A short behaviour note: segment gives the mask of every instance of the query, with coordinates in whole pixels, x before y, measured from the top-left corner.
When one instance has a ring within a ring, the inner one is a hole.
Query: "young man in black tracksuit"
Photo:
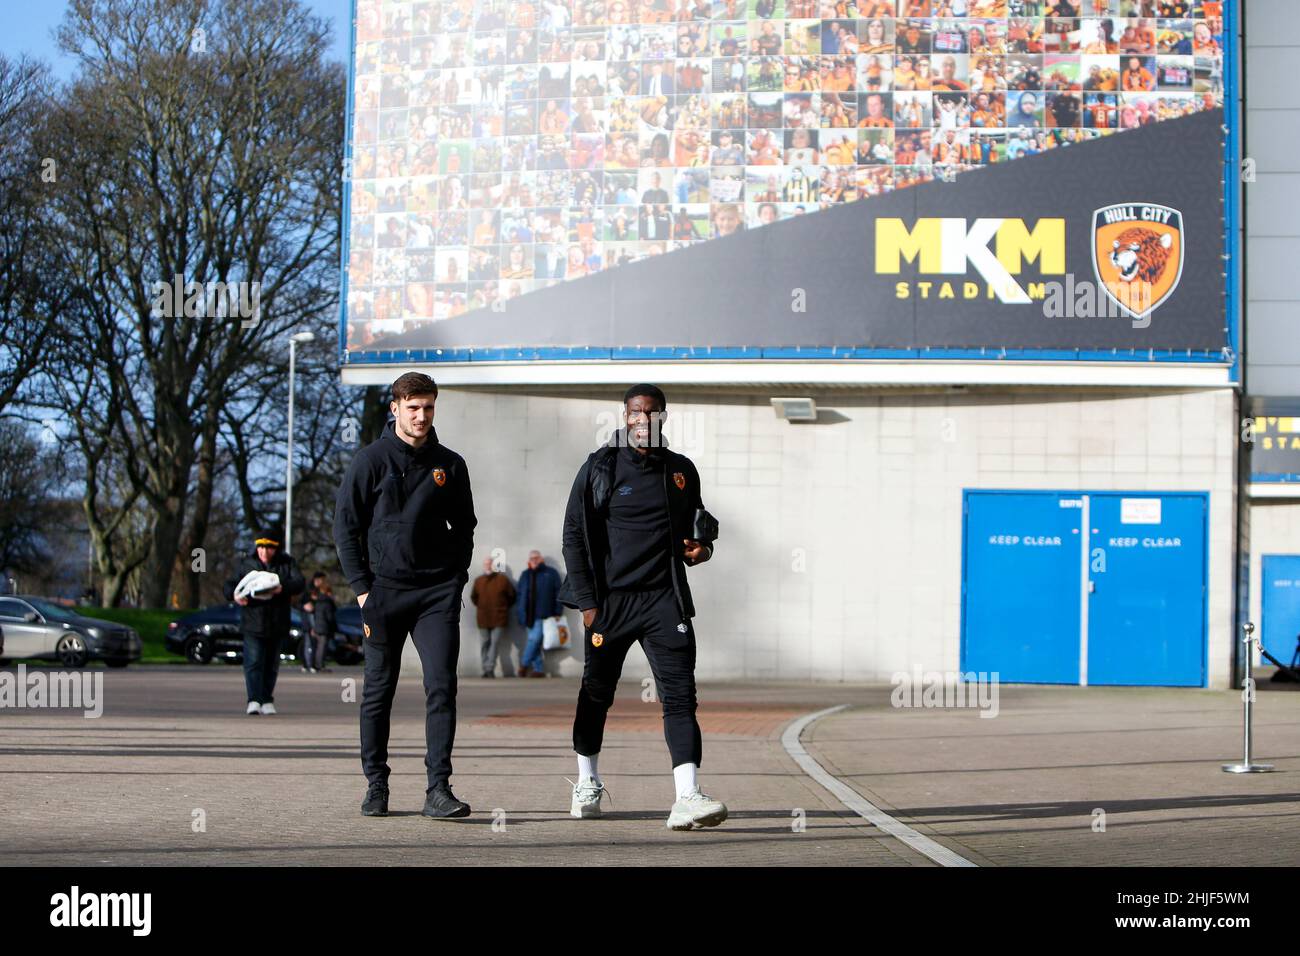
[[[442,818],[468,816],[471,807],[454,796],[449,785],[455,726],[461,592],[468,579],[476,521],[465,460],[439,442],[432,425],[437,388],[431,377],[409,372],[393,382],[391,410],[395,417],[378,439],[357,453],[337,493],[334,536],[342,570],[361,604],[365,651],[364,686],[360,711],[362,763],[369,785],[361,812],[369,817],[388,815],[388,748],[391,710],[406,637],[410,633],[422,665],[426,703],[426,816]]]
[[[702,506],[698,471],[689,459],[668,449],[658,427],[666,407],[662,391],[653,385],[635,385],[624,396],[624,424],[606,446],[591,454],[579,471],[570,494],[563,531],[563,553],[568,574],[560,595],[562,603],[583,612],[585,661],[573,731],[579,779],[572,792],[571,815],[581,818],[599,817],[603,787],[597,769],[607,711],[612,704],[626,653],[639,640],[651,667],[663,708],[665,735],[671,757],[677,797],[666,825],[674,829],[714,826],[726,819],[726,806],[700,792],[695,778],[701,761],[701,735],[696,716],[694,608],[685,570],[712,557],[712,546],[694,539],[695,514]]]

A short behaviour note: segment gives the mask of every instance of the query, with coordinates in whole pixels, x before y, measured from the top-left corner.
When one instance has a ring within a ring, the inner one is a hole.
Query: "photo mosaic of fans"
[[[413,0],[358,0],[354,76],[347,308],[349,349],[372,348],[418,324],[493,306],[531,291],[797,215],[1223,105],[1223,0]]]

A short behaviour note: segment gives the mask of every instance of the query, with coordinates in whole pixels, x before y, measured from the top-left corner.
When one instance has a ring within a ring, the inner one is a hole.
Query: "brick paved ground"
[[[927,861],[874,830],[804,776],[781,749],[777,733],[787,714],[818,708],[821,695],[813,688],[794,689],[777,711],[761,700],[751,713],[736,710],[734,688],[707,694],[701,722],[714,728],[706,741],[703,784],[729,804],[732,818],[719,829],[676,834],[663,826],[672,797],[672,779],[656,705],[641,702],[639,684],[629,681],[614,711],[600,769],[615,801],[606,820],[577,822],[568,816],[569,785],[574,769],[569,734],[576,681],[463,680],[453,785],[476,810],[466,821],[431,821],[418,815],[424,792],[422,700],[416,675],[405,675],[399,688],[393,733],[392,817],[375,820],[358,815],[365,780],[360,775],[355,704],[341,702],[340,680],[361,676],[355,670],[314,677],[286,671],[275,696],[282,715],[270,718],[242,716],[242,678],[236,668],[134,669],[107,675],[105,716],[95,720],[60,712],[0,711],[0,863],[53,864],[549,864],[581,862],[633,865],[705,862],[754,865],[836,863],[883,865],[923,864]],[[206,833],[191,832],[195,809],[206,814]],[[802,833],[792,829],[796,807],[807,824]]]
[[[453,785],[476,809],[466,821],[438,822],[418,816],[424,789],[421,695],[416,675],[404,675],[395,711],[391,818],[362,819],[355,703],[342,701],[342,681],[361,677],[354,669],[314,677],[286,671],[277,690],[278,718],[243,717],[240,671],[216,667],[140,668],[106,674],[106,713],[96,721],[60,711],[0,711],[0,864],[561,864],[932,865],[929,860],[864,822],[801,771],[780,745],[780,732],[792,717],[842,703],[851,708],[821,720],[804,735],[805,746],[824,766],[894,816],[981,865],[1138,863],[1299,863],[1300,795],[1293,779],[1300,766],[1300,694],[1261,694],[1257,725],[1260,752],[1285,772],[1257,777],[1228,776],[1217,767],[1239,749],[1239,700],[1229,692],[1003,687],[998,719],[980,719],[972,712],[895,710],[888,705],[890,688],[792,684],[707,686],[701,689],[705,787],[729,803],[733,817],[717,830],[677,834],[663,828],[672,782],[656,704],[642,702],[640,685],[629,680],[611,716],[601,770],[616,802],[600,822],[568,818],[569,722],[576,681],[463,680]],[[1093,807],[1107,810],[1106,834],[1089,829]],[[207,832],[192,832],[195,810],[203,810]]]
[[[998,717],[985,720],[972,711],[876,708],[840,713],[817,723],[805,736],[805,747],[822,765],[882,809],[979,865],[1296,865],[1300,859],[1300,694],[1260,691],[1254,719],[1256,761],[1276,764],[1275,774],[1224,774],[1221,764],[1242,759],[1240,693],[1172,689],[1015,687],[1002,690]],[[1094,831],[1094,810],[1104,811],[1105,832]]]

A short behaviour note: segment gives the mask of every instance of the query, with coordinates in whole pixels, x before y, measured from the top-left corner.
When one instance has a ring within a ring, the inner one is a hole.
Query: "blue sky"
[[[0,22],[4,22],[0,35],[0,53],[13,59],[24,53],[43,59],[53,67],[56,75],[61,79],[70,78],[73,63],[60,53],[51,33],[62,20],[67,5],[61,0],[0,0]],[[307,5],[316,13],[331,21],[333,25],[332,54],[346,65],[349,57],[348,45],[350,30],[351,0],[306,0]]]

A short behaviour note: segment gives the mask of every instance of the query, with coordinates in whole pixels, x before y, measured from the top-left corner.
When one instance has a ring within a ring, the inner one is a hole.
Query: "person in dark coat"
[[[330,671],[324,664],[328,643],[337,630],[336,603],[325,572],[317,572],[313,577],[309,598],[303,605],[303,609],[309,616],[310,626],[307,633],[303,634],[301,659],[303,672],[313,673]]]
[[[484,560],[484,573],[475,579],[471,591],[471,600],[476,608],[476,622],[481,634],[481,674],[483,678],[494,678],[500,642],[506,633],[510,607],[517,598],[516,590],[508,575],[496,566],[491,556]]]
[[[543,644],[543,619],[563,615],[563,609],[559,597],[561,582],[558,572],[546,564],[540,552],[534,550],[529,553],[528,566],[520,576],[518,590],[517,618],[529,634],[518,672],[519,677],[540,677],[546,677]]]
[[[224,591],[226,598],[240,606],[240,629],[243,636],[243,661],[247,698],[246,714],[274,715],[276,711],[273,701],[282,648],[290,633],[291,617],[291,598],[305,590],[305,581],[292,556],[280,550],[281,538],[278,530],[270,529],[256,537],[254,550],[239,561],[233,574],[225,583]],[[251,572],[271,572],[279,577],[279,584],[267,591],[236,598],[235,591],[240,581]]]

